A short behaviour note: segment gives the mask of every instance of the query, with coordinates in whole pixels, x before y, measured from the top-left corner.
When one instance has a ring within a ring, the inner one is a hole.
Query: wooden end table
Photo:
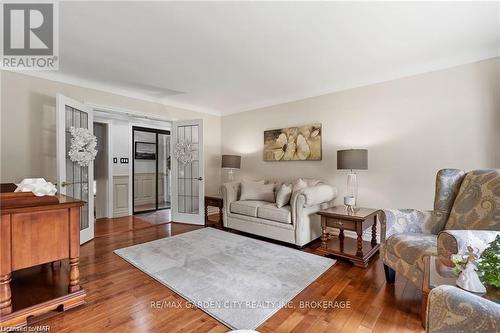
[[[431,290],[441,285],[447,285],[456,286],[457,277],[453,272],[453,268],[443,264],[437,256],[424,256],[424,270],[422,288],[421,314],[422,326],[426,327],[426,320],[428,297]],[[487,287],[487,292],[484,294],[471,293],[498,303],[500,299],[500,292]]]
[[[356,266],[366,268],[369,260],[379,249],[380,245],[377,243],[376,236],[377,221],[378,215],[381,211],[377,209],[363,208],[356,208],[353,213],[347,211],[344,206],[336,206],[316,213],[321,216],[322,235],[321,236],[321,245],[317,250],[320,254],[327,255],[333,255],[350,260]],[[339,229],[339,237],[329,237],[326,227],[330,227]],[[363,231],[369,228],[370,226],[372,236],[371,241],[364,241],[362,238]],[[344,236],[344,230],[354,231],[357,235],[357,239],[350,238]]]
[[[204,202],[205,204],[205,226],[209,226],[208,213],[208,208],[209,206],[218,207],[219,209],[219,217],[218,224],[219,222],[221,228],[223,228],[223,200],[221,196],[214,195],[205,196]]]

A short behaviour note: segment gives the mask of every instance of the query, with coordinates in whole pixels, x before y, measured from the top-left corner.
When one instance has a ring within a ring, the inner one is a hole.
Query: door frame
[[[172,209],[172,201],[170,207],[158,208],[158,162],[159,164],[158,155],[158,134],[162,134],[171,136],[171,131],[162,129],[153,128],[138,126],[132,124],[131,149],[132,170],[131,175],[132,198],[131,203],[132,211],[132,215],[143,213],[153,212],[161,210]],[[140,211],[136,212],[134,199],[135,195],[135,144],[134,131],[140,131],[144,132],[155,133],[156,152],[155,169],[155,209],[145,210]],[[172,187],[170,184],[170,193]],[[172,195],[169,196],[172,197]]]
[[[93,122],[96,123],[105,124],[107,129],[106,132],[107,148],[106,146],[107,152],[107,174],[108,178],[107,183],[108,181],[107,188],[107,218],[113,218],[113,167],[112,157],[113,155],[111,138],[112,140],[112,123],[111,119],[108,119],[97,116],[95,116]]]
[[[93,133],[93,109],[86,104],[75,100],[62,94],[58,93],[56,95],[56,153],[57,185],[59,193],[65,195],[67,190],[62,185],[62,181],[66,180],[66,135],[65,131],[66,125],[66,105],[86,112],[88,117],[87,122],[88,129]],[[94,239],[95,234],[94,201],[93,179],[94,177],[93,173],[94,162],[92,161],[88,166],[88,200],[87,204],[88,208],[88,228],[79,231],[80,233],[80,245]]]

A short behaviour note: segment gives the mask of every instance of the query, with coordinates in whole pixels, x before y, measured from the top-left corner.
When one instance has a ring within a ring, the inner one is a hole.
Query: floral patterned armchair
[[[500,325],[500,305],[453,286],[443,285],[432,290],[429,295],[429,300],[427,306],[427,313],[426,332],[431,333],[477,332],[498,332]]]
[[[481,251],[500,233],[500,169],[484,170],[477,170],[466,173],[462,170],[450,169],[444,169],[437,172],[434,206],[433,211],[420,211],[412,209],[396,210],[384,210],[381,222],[381,250],[387,282],[393,284],[396,271],[414,283],[418,288],[422,287],[424,256],[433,255],[439,255],[443,262],[450,264],[449,258],[451,254],[459,253],[469,244]]]

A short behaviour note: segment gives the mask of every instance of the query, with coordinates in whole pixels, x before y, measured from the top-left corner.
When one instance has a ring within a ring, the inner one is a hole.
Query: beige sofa
[[[224,227],[241,231],[297,245],[301,247],[320,237],[321,233],[320,218],[315,214],[318,210],[331,207],[337,194],[336,188],[321,181],[312,179],[304,179],[308,186],[292,194],[289,204],[280,208],[274,203],[264,201],[246,200],[239,200],[241,183],[237,182],[226,183],[221,187],[224,201],[223,218]]]

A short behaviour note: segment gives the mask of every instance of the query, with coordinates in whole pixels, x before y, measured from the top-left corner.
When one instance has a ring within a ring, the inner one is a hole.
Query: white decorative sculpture
[[[471,245],[469,244],[465,253],[452,255],[451,259],[455,266],[454,270],[456,273],[460,272],[457,280],[456,285],[467,291],[478,293],[485,293],[486,289],[480,280],[476,270],[477,269],[476,262],[479,257],[479,249],[475,251]]]
[[[485,293],[486,289],[480,280],[478,275],[476,271],[476,266],[474,262],[468,261],[464,270],[460,274],[455,284],[465,290],[476,293]]]
[[[14,192],[32,192],[36,196],[55,195],[57,191],[56,187],[51,183],[42,178],[27,178],[23,179]]]

